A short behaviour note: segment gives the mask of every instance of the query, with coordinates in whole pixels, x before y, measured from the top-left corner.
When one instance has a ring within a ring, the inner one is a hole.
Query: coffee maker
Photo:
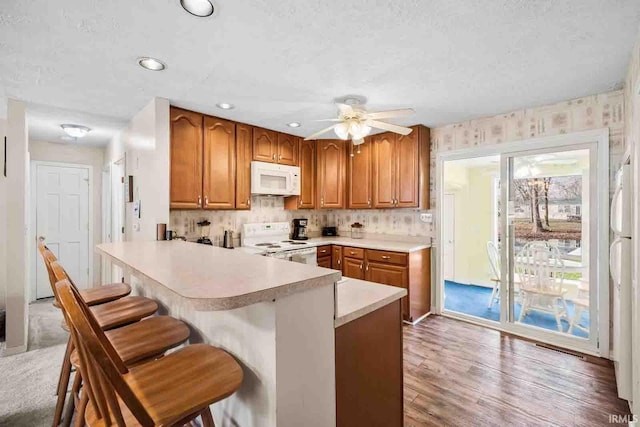
[[[307,229],[308,219],[302,218],[293,220],[294,228],[292,238],[294,240],[307,240],[308,238],[307,233]]]

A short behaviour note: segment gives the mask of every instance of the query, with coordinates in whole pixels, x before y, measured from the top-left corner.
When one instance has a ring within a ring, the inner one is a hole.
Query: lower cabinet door
[[[365,261],[347,257],[344,257],[343,260],[343,267],[342,265],[343,276],[356,279],[364,280],[365,276],[364,271],[364,262]]]
[[[336,270],[342,271],[342,248],[341,246],[333,245],[332,248],[332,268]]]
[[[319,267],[330,268],[332,267],[332,263],[331,256],[324,256],[322,257],[318,257],[317,260],[317,264]]]
[[[372,262],[367,262],[365,270],[365,280],[386,285],[401,287],[408,289],[408,267],[384,264]],[[403,319],[409,319],[409,296],[405,296],[402,300]]]

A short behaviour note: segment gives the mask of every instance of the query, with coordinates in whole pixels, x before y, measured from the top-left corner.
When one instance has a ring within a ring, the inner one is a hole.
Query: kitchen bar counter
[[[272,300],[315,287],[334,283],[342,277],[339,272],[284,261],[273,258],[250,255],[241,250],[232,250],[174,240],[175,241],[152,241],[105,243],[97,246],[97,252],[111,259],[113,263],[125,265],[132,270],[132,274],[144,277],[160,284],[179,296],[188,300],[196,310],[226,310]]]
[[[407,295],[406,289],[374,283],[356,279],[347,278],[338,282],[336,292],[336,313],[335,324],[336,328],[359,318],[377,310]]]
[[[332,237],[314,237],[305,241],[311,246],[331,245],[330,244],[377,250],[410,253],[431,247],[430,239],[425,237],[426,243],[420,242],[413,242],[390,240],[374,238],[353,239],[349,237],[336,236]]]

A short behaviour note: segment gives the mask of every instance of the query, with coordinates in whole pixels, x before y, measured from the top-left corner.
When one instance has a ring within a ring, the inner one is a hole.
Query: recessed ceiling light
[[[84,137],[88,133],[92,130],[85,126],[78,125],[72,124],[62,124],[60,126],[68,136],[75,139]]]
[[[186,11],[195,16],[202,17],[207,17],[213,14],[214,10],[214,5],[208,0],[181,0],[180,2],[182,6]]]
[[[161,71],[165,69],[166,65],[161,61],[157,59],[149,57],[142,57],[138,59],[138,64],[142,67],[148,70],[153,71]]]
[[[219,103],[215,105],[218,106],[216,107],[227,110],[235,108],[234,107],[234,105],[227,103]]]
[[[302,125],[298,122],[291,122],[286,125],[293,128],[297,128],[301,126]]]

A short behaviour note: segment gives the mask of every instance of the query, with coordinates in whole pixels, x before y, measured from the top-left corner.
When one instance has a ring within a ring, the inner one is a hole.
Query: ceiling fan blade
[[[407,135],[411,133],[414,129],[384,122],[373,120],[367,120],[367,124],[372,127],[380,129],[389,131],[403,135]]]
[[[337,126],[339,124],[334,124],[334,125],[319,131],[309,136],[304,139],[305,141],[315,139],[316,137],[321,135],[331,130]]]
[[[315,120],[313,121],[320,122],[341,122],[342,120],[338,118],[334,118],[330,119],[321,119]]]
[[[366,113],[367,118],[372,119],[383,119],[390,118],[405,117],[413,114],[416,112],[412,109],[408,108],[409,109],[402,109],[376,112]]]
[[[336,104],[339,110],[341,116],[352,116],[354,112],[352,107],[349,105],[341,103]]]

